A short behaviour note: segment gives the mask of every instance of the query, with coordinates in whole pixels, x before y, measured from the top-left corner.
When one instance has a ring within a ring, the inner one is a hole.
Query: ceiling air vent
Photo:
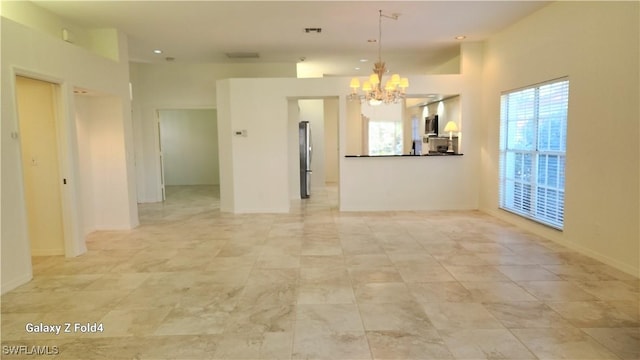
[[[226,53],[226,56],[231,59],[256,59],[260,57],[258,52],[233,52],[231,53]]]
[[[306,28],[303,30],[307,33],[320,33],[322,32],[322,28]]]

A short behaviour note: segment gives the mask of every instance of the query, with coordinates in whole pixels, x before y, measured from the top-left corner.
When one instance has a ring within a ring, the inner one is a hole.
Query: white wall
[[[470,210],[478,208],[475,180],[464,176],[472,175],[468,168],[469,156],[429,156],[379,157],[349,158],[345,159],[341,172],[340,193],[340,211],[440,210]]]
[[[0,11],[3,17],[7,18],[30,27],[35,30],[49,35],[58,39],[62,39],[63,35],[62,30],[65,29],[70,42],[91,51],[95,54],[118,61],[128,61],[128,52],[120,53],[120,46],[119,39],[120,35],[116,29],[98,28],[88,28],[75,23],[71,23],[67,20],[62,18],[30,1],[2,1],[0,4]],[[122,60],[119,56],[123,56]]]
[[[221,196],[220,201],[220,207],[221,211],[233,212],[235,207],[235,195],[233,151],[233,139],[231,135],[233,131],[232,123],[224,120],[231,119],[231,99],[230,95],[231,84],[228,82],[222,82],[218,81],[216,86],[217,88],[217,95],[216,100],[217,104],[218,128],[219,160],[220,176],[220,190],[225,189],[225,196]]]
[[[123,174],[118,185],[110,189],[110,196],[120,199],[122,206],[116,210],[127,219],[128,227],[137,226],[137,209],[135,199],[135,185],[131,130],[128,83],[128,63],[109,60],[92,54],[86,50],[14,22],[2,17],[0,34],[2,47],[0,62],[1,70],[1,127],[2,131],[1,156],[1,220],[2,293],[28,281],[32,277],[21,174],[22,173],[18,139],[14,139],[10,134],[18,134],[18,125],[15,104],[15,75],[19,74],[61,84],[62,97],[60,147],[61,175],[69,181],[62,194],[64,219],[66,255],[74,256],[86,251],[83,234],[85,229],[81,207],[82,203],[76,121],[73,88],[78,87],[93,89],[119,97],[123,101],[120,113],[113,121],[120,122],[119,146],[124,145],[118,167],[119,174]],[[127,54],[126,39],[120,34],[120,54]]]
[[[296,79],[237,79],[221,80],[217,82],[218,100],[217,106],[218,114],[221,172],[221,211],[252,213],[259,212],[288,212],[290,196],[289,177],[289,125],[287,91],[296,92],[296,87],[286,89],[290,82],[297,80]],[[247,137],[233,135],[235,131],[247,130]],[[233,182],[232,190],[224,185]]]
[[[343,135],[346,139],[345,143],[346,149],[345,153],[350,155],[365,154],[369,152],[363,145],[363,125],[361,109],[364,106],[358,101],[349,100],[346,104],[346,119],[345,130],[339,129],[339,133]]]
[[[288,168],[289,190],[289,195],[290,199],[300,199],[300,176],[299,133],[300,109],[298,99],[292,98],[287,99],[287,120],[288,142]]]
[[[157,64],[132,63],[130,76],[133,89],[133,121],[134,125],[137,187],[139,202],[156,202],[162,200],[160,170],[158,122],[156,112],[160,109],[207,109],[216,108],[216,80],[228,78],[295,76],[296,70],[296,63],[238,64],[184,64],[176,61],[175,63]],[[252,116],[261,117],[262,110],[254,107]]]
[[[454,121],[458,126],[461,132],[462,131],[461,126],[460,101],[460,96],[446,98],[445,100],[432,103],[427,106],[428,110],[429,116],[436,114],[439,116],[438,123],[438,136],[442,137],[449,135],[443,131],[448,121]],[[422,128],[424,128],[424,117],[422,117]]]
[[[325,183],[338,183],[339,179],[339,125],[339,99],[335,98],[326,98],[324,101],[324,122],[325,126],[324,130],[325,138]]]
[[[81,211],[83,218],[82,235],[86,235],[96,230],[95,209],[93,174],[92,156],[91,151],[92,145],[91,138],[93,131],[91,116],[92,107],[89,96],[83,96],[75,95],[75,118],[76,134],[78,153],[78,170],[80,181],[80,195]]]
[[[491,214],[587,254],[628,272],[640,275],[639,192],[639,77],[639,18],[639,2],[554,2],[490,38],[486,46],[483,82],[483,119],[481,208]],[[517,217],[498,209],[499,100],[500,92],[557,78],[567,76],[570,82],[567,145],[565,219],[564,231],[560,232]]]
[[[114,196],[113,190],[126,188],[127,174],[122,166],[126,156],[122,121],[120,121],[123,109],[122,98],[114,96],[89,96],[75,95],[78,150],[78,164],[80,172],[81,201],[84,220],[84,234],[98,230],[126,229],[131,228],[127,212],[119,211],[127,206],[128,198],[120,196]]]
[[[219,185],[219,179],[218,140],[216,111],[211,109],[174,109],[159,111],[163,160],[163,168],[165,185]]]
[[[477,209],[478,182],[477,177],[479,153],[473,150],[460,157],[435,158],[391,159],[345,159],[347,119],[347,100],[345,95],[349,82],[347,78],[324,78],[320,79],[231,79],[218,81],[218,112],[221,163],[228,163],[228,170],[221,173],[221,210],[239,213],[260,212],[288,212],[290,203],[291,158],[288,154],[291,138],[288,128],[291,98],[338,97],[340,124],[340,210],[387,210],[410,209]],[[410,78],[411,92],[417,94],[442,93],[461,94],[461,114],[469,137],[465,137],[469,149],[477,148],[478,117],[479,109],[477,72],[461,75],[439,75]],[[482,61],[482,47],[472,46],[464,55],[463,62]],[[248,130],[248,138],[233,136],[233,130]],[[256,107],[262,111],[259,120],[251,115]],[[390,201],[391,197],[383,195],[391,190],[399,201]],[[431,186],[416,196],[416,189],[421,189],[426,184]],[[391,181],[371,180],[374,175]],[[255,182],[256,174],[260,174],[261,181]],[[434,191],[442,194],[438,196],[430,196]],[[233,183],[233,188],[224,185]],[[363,198],[368,200],[363,207]]]

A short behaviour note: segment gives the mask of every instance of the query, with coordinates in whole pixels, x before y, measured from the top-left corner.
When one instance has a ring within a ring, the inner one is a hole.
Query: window
[[[418,117],[414,115],[412,118],[412,140],[421,140],[419,125],[419,119]]]
[[[504,93],[501,97],[500,156],[500,207],[507,210],[561,230],[563,226],[564,217],[565,167],[567,120],[569,81],[565,79],[560,79],[527,88]]]
[[[376,155],[401,155],[403,142],[402,133],[402,122],[398,121],[369,121],[368,138],[369,149],[368,154],[373,156]]]

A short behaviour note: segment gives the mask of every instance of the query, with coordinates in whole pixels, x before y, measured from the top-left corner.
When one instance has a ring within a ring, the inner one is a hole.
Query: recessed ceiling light
[[[162,54],[163,51],[159,49],[155,49],[154,51],[153,49],[153,53],[158,54]]]
[[[466,36],[462,35],[458,35],[460,36],[456,36],[455,39],[458,40],[462,40],[466,39]]]
[[[360,67],[355,67],[355,70],[360,70]]]
[[[368,62],[368,59],[363,59],[365,58],[358,60],[363,63],[366,62]]]

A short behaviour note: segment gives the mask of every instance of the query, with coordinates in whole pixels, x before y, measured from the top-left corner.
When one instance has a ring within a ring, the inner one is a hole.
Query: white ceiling
[[[324,75],[367,75],[377,57],[378,45],[366,40],[378,38],[378,9],[387,14],[400,13],[398,20],[384,18],[382,24],[382,57],[390,71],[397,71],[406,74],[420,74],[456,56],[461,42],[453,38],[458,35],[466,35],[465,41],[480,41],[546,5],[545,1],[293,1],[64,1],[36,0],[36,4],[85,27],[91,28],[114,27],[128,34],[130,60],[138,62],[164,62],[166,57],[174,57],[176,62],[202,63],[240,61],[226,59],[225,52],[259,52],[260,58],[240,62],[297,62],[304,57],[306,64],[316,66]],[[306,27],[323,28],[321,33],[304,33]],[[160,55],[153,54],[152,49],[161,49],[165,52]],[[365,64],[359,59],[369,59]]]

